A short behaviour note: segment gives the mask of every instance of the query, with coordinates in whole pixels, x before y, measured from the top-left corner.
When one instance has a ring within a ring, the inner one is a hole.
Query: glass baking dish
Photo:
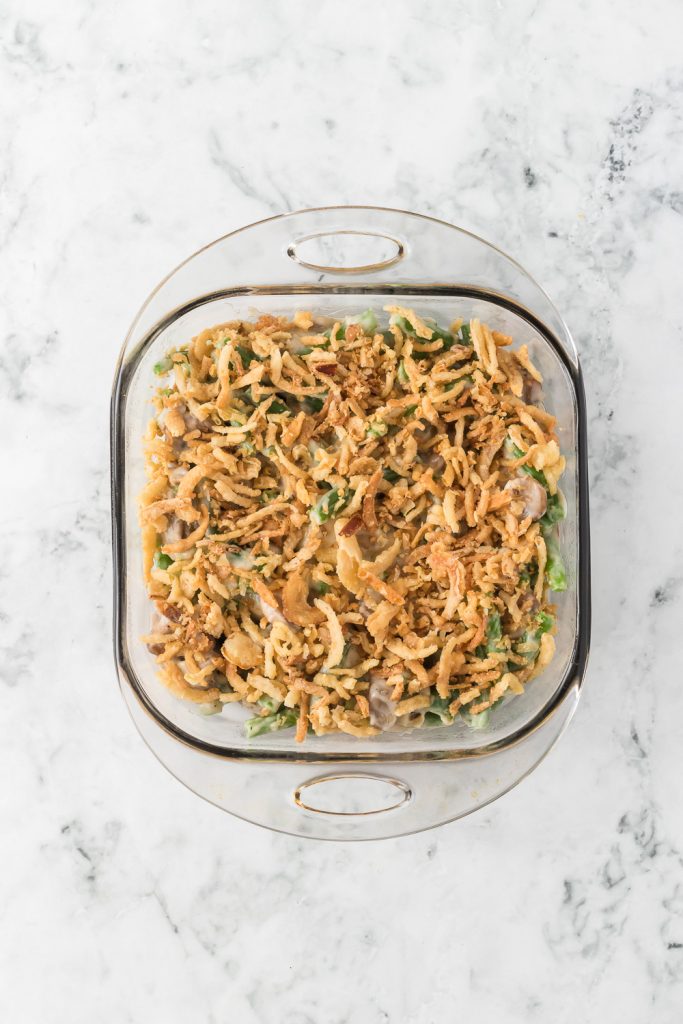
[[[131,326],[120,356],[113,390],[111,431],[115,655],[122,692],[136,725],[153,752],[176,777],[205,799],[247,820],[293,834],[332,839],[382,838],[421,830],[467,814],[512,788],[542,759],[567,724],[577,704],[587,659],[590,625],[589,530],[584,396],[578,357],[568,329],[545,293],[517,263],[483,240],[449,224],[408,212],[366,207],[341,207],[307,210],[258,222],[211,243],[179,266],[150,295]],[[204,717],[177,699],[156,679],[154,659],[139,638],[149,630],[150,606],[143,580],[136,500],[145,482],[141,440],[151,413],[150,399],[156,382],[151,367],[170,346],[183,344],[202,329],[227,320],[305,310],[340,317],[397,301],[441,322],[474,315],[528,347],[544,378],[543,400],[558,418],[558,432],[567,467],[562,483],[568,509],[560,539],[569,579],[567,591],[554,597],[558,606],[557,652],[552,664],[519,695],[501,702],[485,729],[473,731],[463,723],[359,739],[343,734],[309,738],[296,745],[292,731],[269,734],[250,740],[242,734],[243,710],[229,703],[220,715]]]

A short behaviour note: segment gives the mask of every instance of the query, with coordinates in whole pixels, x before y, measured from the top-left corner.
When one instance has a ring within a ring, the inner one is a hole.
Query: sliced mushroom
[[[531,476],[526,474],[510,480],[503,489],[509,492],[516,498],[524,502],[523,513],[525,517],[530,517],[534,520],[540,519],[545,513],[547,505],[547,496],[545,488]]]
[[[155,606],[152,612],[151,621],[151,632],[158,633],[167,632],[171,629],[173,622],[171,618],[162,612],[159,608]]]
[[[162,535],[162,544],[165,545],[176,543],[184,538],[185,534],[185,524],[178,517],[173,517],[167,528]]]
[[[445,460],[439,453],[432,450],[424,459],[425,464],[432,469],[435,473],[440,475],[445,470],[446,466]]]
[[[539,602],[532,591],[528,591],[519,599],[518,606],[521,611],[529,616],[535,614],[539,607]],[[526,627],[524,627],[521,632],[525,631]]]
[[[370,710],[370,724],[382,730],[386,730],[392,727],[396,720],[396,704],[391,698],[391,689],[383,677],[376,676],[371,679],[368,694],[368,699]]]
[[[189,469],[184,465],[177,465],[168,473],[169,482],[173,485],[178,485],[187,473]]]
[[[350,643],[342,660],[343,667],[349,669],[354,668],[363,662],[363,654],[360,648]]]
[[[151,632],[154,634],[160,634],[169,633],[174,623],[171,618],[164,614],[159,608],[155,606],[152,612],[151,621]],[[151,643],[146,645],[149,652],[156,656],[164,653],[165,647],[163,643]],[[168,608],[174,608],[169,605]]]
[[[210,425],[207,421],[198,419],[194,414],[189,411],[183,413],[188,432],[197,430],[202,431],[206,431]]]
[[[432,440],[438,432],[437,427],[426,421],[423,426],[417,429],[412,433],[419,445],[425,444]]]
[[[542,393],[542,385],[529,375],[525,373],[522,394],[522,398],[525,403],[532,405],[538,405],[541,399]]]
[[[177,623],[182,619],[182,611],[179,607],[168,602],[158,601],[160,602],[155,602],[156,607],[160,616],[171,622]]]

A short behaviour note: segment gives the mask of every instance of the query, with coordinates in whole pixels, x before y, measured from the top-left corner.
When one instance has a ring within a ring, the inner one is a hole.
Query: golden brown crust
[[[410,310],[396,306],[390,333],[366,332],[360,323],[325,327],[305,310],[288,319],[264,315],[255,323],[236,321],[203,331],[185,348],[171,353],[171,383],[155,394],[156,415],[146,436],[147,485],[141,499],[145,576],[163,619],[146,639],[158,660],[164,681],[178,696],[199,703],[242,701],[261,714],[261,698],[296,711],[297,741],[309,730],[372,737],[370,680],[385,679],[400,728],[421,723],[435,699],[479,715],[506,693],[521,693],[526,682],[552,658],[554,646],[549,633],[525,647],[523,639],[545,604],[546,541],[528,493],[535,489],[523,472],[542,473],[553,497],[564,466],[551,413],[522,399],[526,380],[541,381],[525,346],[510,348],[512,340],[474,319],[469,324],[472,346],[457,338],[450,347]]]

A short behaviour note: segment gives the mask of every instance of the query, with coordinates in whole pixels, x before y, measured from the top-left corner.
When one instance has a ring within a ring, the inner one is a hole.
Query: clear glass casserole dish
[[[205,247],[174,270],[152,293],[136,317],[121,351],[113,390],[111,432],[115,655],[122,692],[136,725],[155,755],[178,779],[207,800],[247,820],[291,834],[330,839],[382,838],[418,831],[463,816],[506,792],[534,768],[563,731],[577,705],[588,653],[590,625],[589,533],[584,394],[577,354],[567,327],[545,293],[518,264],[484,241],[452,225],[407,212],[365,207],[343,207],[303,211],[252,224]],[[561,546],[568,573],[568,590],[554,598],[559,608],[556,658],[519,696],[501,702],[484,730],[472,731],[458,718],[453,725],[358,739],[344,734],[308,737],[302,746],[288,733],[271,733],[249,740],[242,733],[243,716],[237,705],[227,705],[222,714],[204,718],[172,695],[156,678],[154,659],[140,639],[149,630],[150,604],[143,582],[137,500],[144,483],[143,441],[155,379],[151,368],[169,347],[184,344],[202,329],[227,320],[306,309],[338,318],[396,301],[440,322],[475,316],[529,347],[530,356],[544,376],[543,401],[557,418],[560,443],[568,464],[562,482],[568,512],[561,529]]]

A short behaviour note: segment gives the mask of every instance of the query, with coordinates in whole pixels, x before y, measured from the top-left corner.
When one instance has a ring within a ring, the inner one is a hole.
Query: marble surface
[[[679,57],[683,10],[679,0],[458,2],[134,2],[56,4],[5,0],[0,7],[0,406],[3,554],[0,564],[1,731],[0,1018],[8,1024],[185,1021],[250,1024],[440,1024],[447,1022],[679,1022],[683,1000],[683,819],[681,799],[683,548],[680,538],[683,343],[680,276],[683,251],[683,74]],[[198,246],[236,226],[297,207],[356,201],[409,208],[459,223],[498,243],[531,270],[555,298],[577,339],[586,376],[591,431],[594,639],[584,698],[568,733],[544,764],[518,790],[467,820],[409,839],[357,845],[318,844],[271,834],[222,814],[185,791],[156,763],[135,733],[118,693],[111,653],[111,577],[108,499],[108,401],[116,354],[132,314],[162,275]]]

